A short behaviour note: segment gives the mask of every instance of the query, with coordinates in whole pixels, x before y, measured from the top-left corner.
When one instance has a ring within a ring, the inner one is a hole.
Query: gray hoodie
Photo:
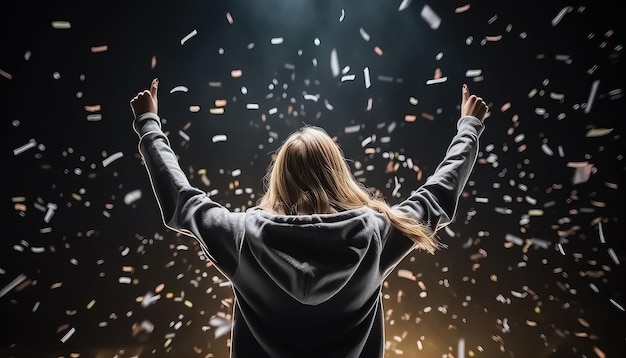
[[[166,227],[196,238],[213,264],[232,282],[235,298],[232,333],[231,357],[235,358],[378,357],[384,356],[384,324],[381,290],[382,283],[402,259],[415,248],[413,241],[401,234],[380,214],[366,207],[333,214],[292,216],[276,215],[254,206],[245,212],[232,212],[211,199],[204,191],[191,186],[180,166],[166,136],[162,131],[159,116],[148,112],[136,118],[133,125],[140,138],[139,147]],[[477,156],[478,139],[484,128],[483,123],[475,117],[468,116],[459,119],[456,133],[449,146],[445,157],[427,181],[396,207],[413,215],[437,230],[450,223],[455,213],[459,198],[471,172]]]

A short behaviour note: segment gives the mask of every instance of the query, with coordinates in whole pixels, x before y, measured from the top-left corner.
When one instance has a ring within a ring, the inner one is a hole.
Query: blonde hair
[[[322,128],[306,125],[289,136],[282,145],[270,166],[264,179],[266,192],[260,199],[258,207],[282,215],[329,214],[358,208],[366,206],[384,215],[393,226],[415,242],[419,248],[432,253],[443,246],[428,227],[415,218],[402,211],[390,207],[382,198],[374,197],[352,174],[340,148]]]

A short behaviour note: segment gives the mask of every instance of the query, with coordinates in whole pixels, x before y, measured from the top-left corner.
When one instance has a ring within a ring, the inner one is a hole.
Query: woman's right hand
[[[138,93],[135,97],[131,99],[130,104],[133,113],[136,118],[141,115],[145,113],[151,113],[158,114],[158,100],[157,96],[158,84],[158,79],[154,79],[151,84],[149,90],[144,90]]]

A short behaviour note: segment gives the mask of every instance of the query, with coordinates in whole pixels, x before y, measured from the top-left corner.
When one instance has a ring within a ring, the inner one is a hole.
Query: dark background
[[[469,3],[461,1],[413,2],[399,12],[400,1],[268,1],[95,2],[27,1],[3,5],[0,52],[1,115],[4,131],[4,233],[0,251],[1,357],[227,357],[232,291],[219,272],[204,259],[196,242],[165,230],[138,154],[129,100],[158,76],[160,111],[172,144],[192,182],[235,211],[251,207],[262,192],[261,180],[273,152],[288,134],[303,124],[320,125],[337,138],[359,179],[395,203],[419,186],[437,165],[455,131],[462,83],[486,99],[491,109],[476,166],[459,205],[456,220],[439,234],[449,248],[432,255],[417,251],[405,259],[385,284],[387,357],[618,357],[626,348],[623,215],[624,157],[624,22],[616,1],[480,1],[459,14],[454,10]],[[344,74],[355,75],[353,82],[332,74],[330,57],[334,48]],[[419,14],[427,4],[442,20],[434,30]],[[217,100],[227,100],[223,115],[210,113]],[[447,81],[428,85],[438,69]],[[69,21],[70,29],[53,28],[53,21]],[[466,77],[466,70],[482,69],[480,78]],[[364,86],[364,67],[369,68],[371,88]],[[212,143],[212,136],[225,133],[227,141]],[[594,129],[610,129],[601,136],[588,135]],[[187,86],[188,92],[169,92],[177,86]],[[113,155],[122,155],[107,165],[102,161]],[[246,109],[247,103],[259,103],[259,110]],[[319,95],[318,101],[304,99],[305,94]],[[195,30],[197,34],[181,45],[182,39]],[[558,23],[551,23],[562,10],[566,12]],[[51,203],[57,206],[52,216],[46,214]],[[412,272],[414,279],[405,278],[402,269]],[[91,51],[97,46],[108,46],[104,52]],[[502,36],[498,41],[486,41],[487,36]],[[360,34],[360,28],[370,35],[368,42]],[[416,115],[416,121],[405,121],[405,115]],[[358,124],[357,133],[345,129]],[[242,77],[230,76],[238,68]],[[270,43],[281,36],[283,44]]]

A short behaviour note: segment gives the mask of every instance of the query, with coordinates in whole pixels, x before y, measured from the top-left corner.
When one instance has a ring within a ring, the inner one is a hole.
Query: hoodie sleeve
[[[431,227],[435,231],[439,230],[449,224],[455,215],[459,199],[473,169],[478,154],[478,140],[484,129],[484,123],[474,116],[466,116],[459,119],[457,123],[457,132],[448,147],[444,158],[424,184],[416,190],[405,200],[395,206],[395,208],[411,213]],[[395,264],[413,249],[413,241],[394,230],[392,230],[383,250],[383,258],[389,266]]]
[[[162,131],[159,117],[152,113],[146,113],[137,117],[133,123],[133,128],[140,138],[139,143],[139,150],[147,170],[151,185],[158,203],[163,222],[167,228],[197,239],[203,250],[220,270],[230,277],[236,268],[239,242],[243,234],[243,213],[233,213],[219,204],[211,200],[205,192],[192,186],[182,170],[166,136]]]

